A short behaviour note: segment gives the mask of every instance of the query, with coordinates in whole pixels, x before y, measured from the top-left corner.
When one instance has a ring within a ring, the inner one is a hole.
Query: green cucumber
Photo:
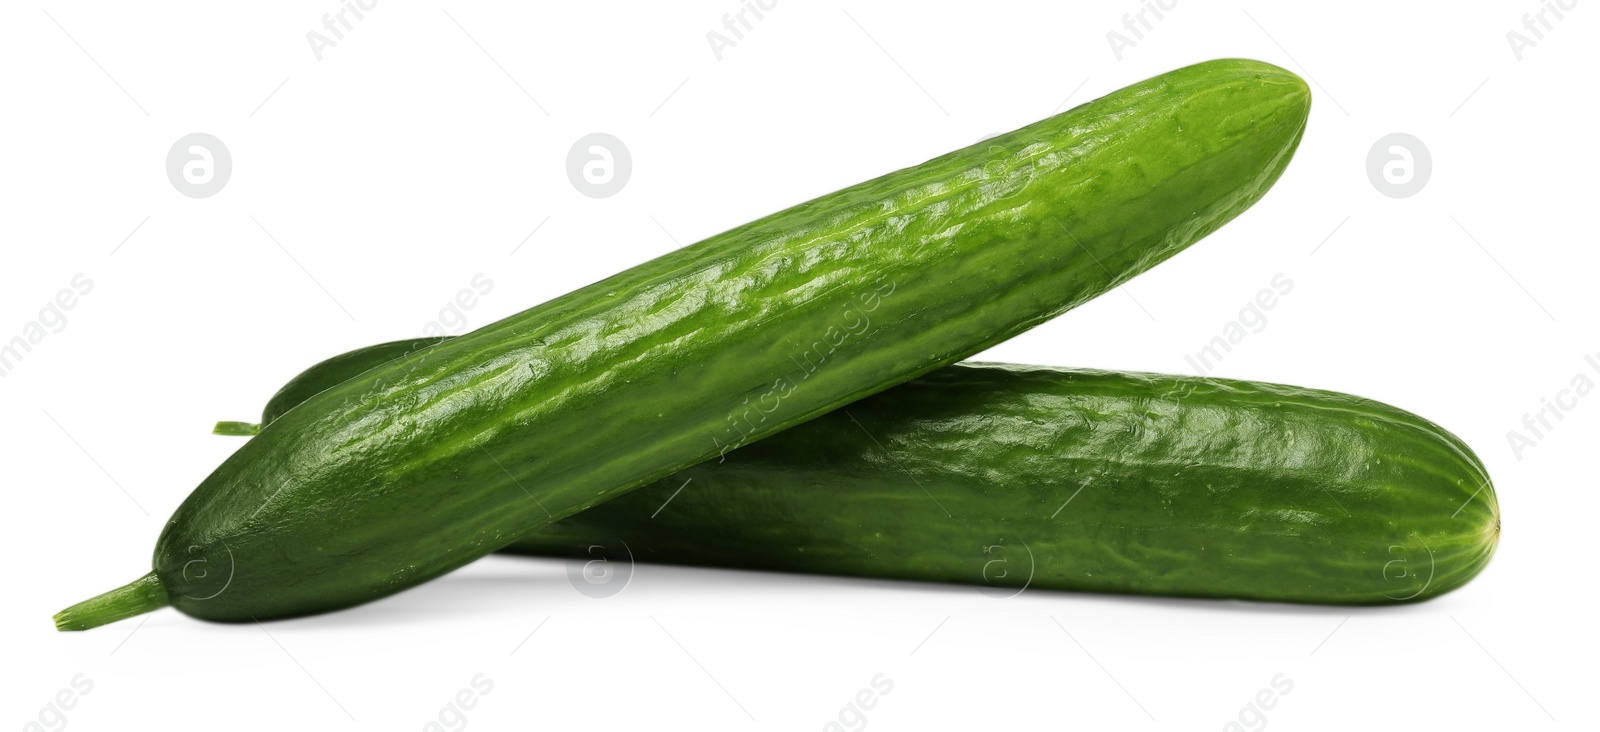
[[[260,427],[273,421],[294,406],[330,387],[349,379],[373,367],[445,341],[449,337],[427,337],[407,340],[387,342],[350,351],[318,363],[290,380],[270,398],[264,409],[260,423],[226,421],[218,422],[213,430],[213,434],[245,436],[258,434]]]
[[[1334,392],[1225,379],[959,363],[940,370],[661,481],[532,532],[506,551],[571,558],[599,545],[639,561],[970,584],[1017,590],[1026,588],[1332,604],[1385,604],[1429,599],[1462,586],[1486,566],[1499,540],[1500,516],[1493,486],[1481,462],[1459,438],[1425,419],[1385,404]]]
[[[976,353],[1117,286],[1216,229],[1258,200],[1286,167],[1303,133],[1311,96],[1304,82],[1288,71],[1255,61],[1220,59],[1169,72],[1029,126],[740,226],[460,337],[393,360],[312,396],[265,427],[200,484],[176,511],[157,542],[152,572],[170,604],[193,617],[245,621],[336,610],[396,593],[500,549],[528,531]],[[57,614],[58,628],[80,630],[161,606],[145,578]]]
[[[1304,603],[1374,604],[1425,600],[1459,587],[1485,567],[1498,541],[1500,521],[1495,491],[1481,462],[1456,436],[1420,417],[1387,405],[1339,393],[1222,379],[966,363],[939,370],[534,531],[504,550],[521,554],[594,557],[594,546],[641,561],[974,584],[982,586],[1235,598]],[[386,344],[338,356],[309,368],[290,383],[328,387],[406,347]]]

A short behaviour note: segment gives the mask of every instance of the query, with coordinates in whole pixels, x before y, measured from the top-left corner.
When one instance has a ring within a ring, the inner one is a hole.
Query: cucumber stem
[[[232,436],[253,436],[259,433],[261,424],[232,421],[220,421],[215,424],[212,434]]]
[[[53,616],[58,631],[77,631],[92,628],[152,611],[169,605],[168,597],[156,574],[152,571],[131,583],[74,605]]]

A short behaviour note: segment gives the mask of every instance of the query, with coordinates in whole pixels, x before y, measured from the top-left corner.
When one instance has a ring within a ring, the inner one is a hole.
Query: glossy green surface
[[[1425,419],[1390,406],[1340,393],[1220,379],[966,363],[940,370],[539,529],[504,550],[521,554],[594,557],[595,546],[638,561],[962,583],[995,589],[1030,588],[1346,604],[1376,604],[1426,600],[1460,586],[1487,565],[1499,536],[1496,494],[1482,464],[1459,439]],[[315,365],[296,379],[328,385],[351,369],[382,364],[381,351],[364,349]]]
[[[447,340],[442,337],[428,337],[407,340],[388,342],[353,350],[322,361],[288,381],[270,398],[263,410],[261,425],[270,423],[293,407],[326,389],[351,378],[375,366]]]
[[[313,396],[268,425],[206,479],[175,512],[157,544],[153,565],[174,607],[197,617],[237,621],[333,610],[382,597],[462,566],[537,527],[978,352],[1105,291],[1175,253],[1237,215],[1261,196],[1282,171],[1304,131],[1310,92],[1297,76],[1263,63],[1224,59],[1172,71],[1025,128],[797,206],[707,239],[458,338],[401,357]]]
[[[1428,599],[1461,586],[1485,567],[1499,539],[1500,521],[1495,492],[1481,463],[1459,439],[1425,419],[1385,404],[1334,392],[1224,379],[958,363],[840,410],[537,530],[508,549],[520,553],[575,557],[592,544],[640,561],[976,584],[981,586],[1233,598],[1306,603],[1380,604]]]

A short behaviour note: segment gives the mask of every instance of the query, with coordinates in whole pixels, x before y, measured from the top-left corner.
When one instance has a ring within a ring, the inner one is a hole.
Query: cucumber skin
[[[1334,604],[1381,604],[1426,600],[1457,588],[1486,567],[1498,540],[1500,521],[1495,491],[1481,462],[1459,439],[1426,419],[1382,403],[1333,392],[1225,379],[965,363],[944,368],[538,529],[502,551],[529,555],[594,557],[585,549],[599,545],[639,561],[1008,587]],[[327,387],[407,346],[386,343],[319,362],[295,379]]]
[[[224,621],[256,620],[334,610],[390,595],[475,560],[537,527],[985,349],[1085,301],[1165,259],[1244,211],[1280,176],[1304,130],[1310,91],[1295,75],[1258,61],[1222,60],[1187,67],[1137,84],[1042,122],[786,210],[695,244],[458,338],[387,363],[310,398],[275,421],[224,462],[179,506],[157,542],[153,565],[173,605],[191,616]]]
[[[410,354],[421,349],[444,342],[449,337],[426,337],[415,339],[387,342],[353,350],[322,361],[286,382],[269,400],[263,410],[261,425],[269,424],[291,408],[330,387],[354,377],[376,366]]]
[[[508,552],[569,557],[596,543],[619,553],[618,541],[639,561],[1045,589],[1331,604],[1385,604],[1430,599],[1463,585],[1486,566],[1499,540],[1500,518],[1494,490],[1482,463],[1457,437],[1421,417],[1382,403],[1332,392],[1224,379],[958,363],[708,462],[540,529],[508,547]]]

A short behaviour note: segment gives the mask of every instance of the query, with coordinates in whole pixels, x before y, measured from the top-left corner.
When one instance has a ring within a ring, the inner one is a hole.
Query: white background
[[[1514,454],[1507,435],[1581,373],[1600,383],[1583,356],[1600,353],[1593,204],[1595,9],[1579,3],[1517,59],[1506,37],[1538,3],[1178,4],[1117,59],[1106,37],[1138,3],[779,3],[718,61],[706,38],[738,0],[641,3],[379,3],[318,61],[306,39],[337,2],[276,2],[244,15],[226,3],[8,3],[0,14],[5,266],[0,271],[0,340],[18,335],[78,272],[94,286],[0,383],[7,588],[0,609],[5,727],[25,727],[80,675],[93,686],[64,713],[68,727],[87,730],[195,724],[224,729],[423,729],[480,673],[494,685],[465,716],[469,728],[823,729],[879,673],[894,685],[865,716],[871,729],[1036,728],[1223,729],[1280,673],[1294,685],[1264,717],[1269,728],[1592,729],[1594,445],[1600,434],[1600,395],[1578,400],[1534,447]],[[491,558],[426,586],[349,612],[257,626],[205,624],[169,610],[80,634],[55,633],[51,613],[142,574],[164,518],[239,441],[207,433],[215,419],[253,420],[277,385],[315,360],[364,344],[419,335],[479,272],[494,286],[465,317],[475,328],[646,259],[789,205],[980,140],[1177,66],[1228,55],[1273,61],[1313,81],[1314,110],[1297,158],[1272,193],[1233,224],[1127,286],[983,355],[994,360],[1194,373],[1187,361],[1280,272],[1295,286],[1213,373],[1356,392],[1430,416],[1474,445],[1494,475],[1505,520],[1500,552],[1479,580],[1437,601],[1399,608],[1344,609],[1029,592],[999,601],[968,588],[640,565],[620,596],[592,600],[569,586],[562,561]],[[234,158],[231,181],[210,199],[180,196],[163,171],[173,141],[196,130],[218,136]],[[564,171],[569,146],[595,131],[613,133],[632,151],[632,179],[611,199],[580,196]],[[1414,198],[1380,196],[1364,170],[1372,143],[1391,131],[1415,134],[1432,153],[1432,179]]]

